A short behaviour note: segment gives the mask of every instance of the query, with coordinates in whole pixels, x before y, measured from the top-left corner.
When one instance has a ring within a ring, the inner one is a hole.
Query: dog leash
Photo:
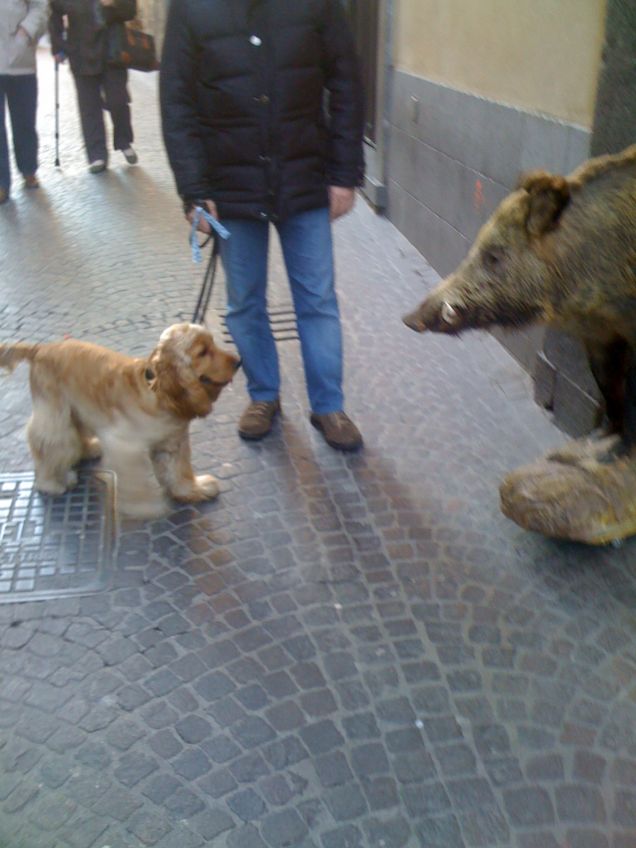
[[[212,250],[204,276],[202,285],[194,312],[192,322],[199,324],[204,323],[212,292],[220,248],[220,238],[226,239],[230,237],[230,232],[215,218],[200,206],[195,206],[192,222],[190,238],[193,262],[201,262],[201,248],[197,236],[197,227],[202,217],[211,227]]]

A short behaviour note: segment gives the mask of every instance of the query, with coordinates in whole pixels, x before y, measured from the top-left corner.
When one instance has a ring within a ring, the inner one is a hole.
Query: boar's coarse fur
[[[506,197],[481,229],[465,260],[403,321],[413,329],[456,334],[464,330],[496,326],[517,327],[533,322],[548,323],[583,339],[593,373],[604,396],[612,432],[621,433],[623,451],[636,444],[636,144],[619,153],[588,160],[566,178],[537,170],[522,176],[517,190]]]

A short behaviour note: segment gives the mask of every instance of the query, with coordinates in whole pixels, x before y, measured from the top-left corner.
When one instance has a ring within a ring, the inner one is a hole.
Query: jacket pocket
[[[9,57],[8,65],[9,69],[15,71],[35,71],[35,47],[26,36],[20,30],[11,37],[9,46],[8,59]]]

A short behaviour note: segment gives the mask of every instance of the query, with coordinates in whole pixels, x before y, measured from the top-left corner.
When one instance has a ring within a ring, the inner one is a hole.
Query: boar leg
[[[626,340],[618,338],[608,344],[603,344],[594,340],[585,340],[585,346],[591,371],[598,385],[604,399],[606,415],[609,423],[608,434],[623,434],[625,426],[626,404],[626,381],[629,350]]]

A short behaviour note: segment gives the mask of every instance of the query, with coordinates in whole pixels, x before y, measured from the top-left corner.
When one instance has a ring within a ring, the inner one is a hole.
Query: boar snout
[[[419,333],[426,330],[426,326],[419,316],[419,309],[418,309],[406,315],[402,318],[404,324],[411,329]]]
[[[403,321],[408,327],[418,332],[426,331],[452,333],[459,331],[461,324],[461,316],[458,310],[447,300],[440,300],[433,295],[426,300],[413,312],[403,317]]]

